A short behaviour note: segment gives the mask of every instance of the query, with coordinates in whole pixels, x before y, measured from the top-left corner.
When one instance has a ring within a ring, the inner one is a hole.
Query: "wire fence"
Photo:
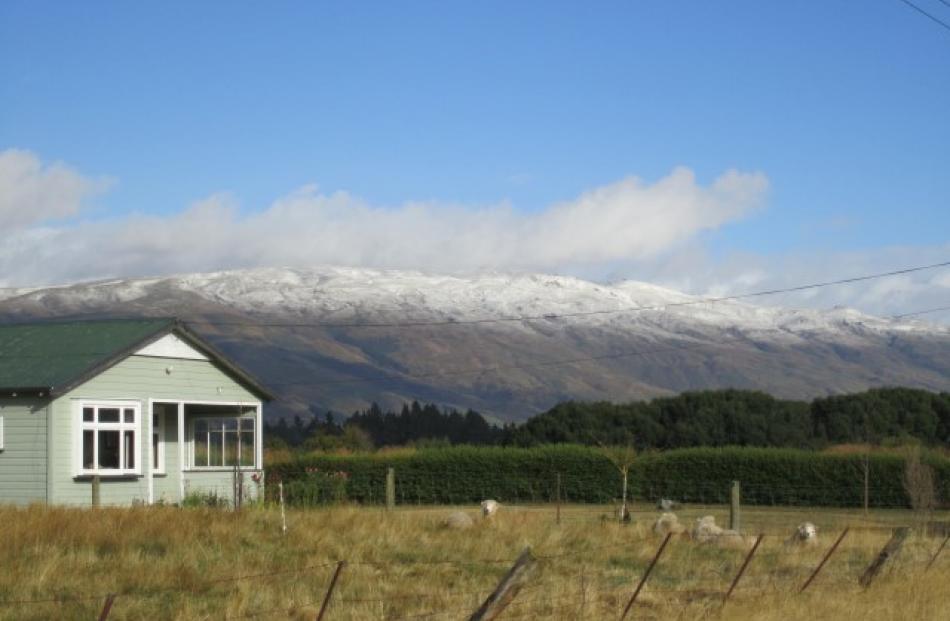
[[[111,592],[64,594],[0,601],[0,608],[17,608],[105,603],[100,618],[105,620],[113,610],[121,609],[124,600],[165,597],[171,595],[230,598],[235,591],[226,589],[217,592],[210,590],[243,582],[279,579],[296,583],[304,580],[331,585],[320,597],[294,598],[280,605],[254,607],[223,617],[227,619],[286,618],[321,606],[320,618],[338,616],[344,618],[414,619],[469,618],[475,608],[492,593],[492,583],[484,582],[476,588],[433,587],[434,580],[446,580],[442,567],[465,569],[481,566],[480,575],[495,581],[522,558],[431,559],[422,557],[396,559],[366,558],[327,561],[274,571],[212,577],[199,583],[158,588],[130,588]],[[755,529],[757,540],[750,552],[747,536],[732,553],[722,554],[722,548],[685,540],[681,545],[690,546],[688,568],[680,557],[665,564],[660,556],[666,544],[661,545],[654,559],[658,569],[643,592],[653,606],[687,606],[703,600],[723,605],[728,597],[790,596],[800,591],[806,576],[811,581],[838,548],[838,540],[815,570],[813,553],[790,563],[776,563],[776,558],[794,555],[807,548],[789,548],[788,529],[765,532]],[[594,617],[616,611],[630,600],[635,576],[645,580],[640,550],[634,551],[634,543],[647,548],[660,540],[648,534],[625,545],[614,542],[588,546],[581,550],[545,550],[530,556],[543,570],[542,577],[525,583],[507,604],[504,618],[555,616],[564,613],[583,618],[585,608]],[[891,560],[892,571],[925,573],[938,563],[950,537],[931,537],[921,530],[898,561]],[[856,556],[846,544],[838,553],[840,560],[833,571],[826,570],[815,590],[834,592],[856,585],[873,553]],[[378,590],[386,587],[385,579],[408,569],[421,572],[426,578],[417,582],[428,587],[367,595],[360,590],[372,581]],[[890,533],[904,529],[882,526],[878,544]],[[334,566],[337,574],[345,567],[340,583],[329,579]],[[616,568],[627,563],[631,570],[618,573]],[[749,563],[756,552],[761,561],[759,565]],[[577,585],[576,592],[568,592],[565,587]]]

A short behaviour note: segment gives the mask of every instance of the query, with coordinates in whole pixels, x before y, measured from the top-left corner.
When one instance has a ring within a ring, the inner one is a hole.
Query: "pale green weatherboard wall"
[[[0,400],[0,416],[3,420],[4,447],[0,452],[0,503],[27,504],[31,502],[43,502],[47,500],[47,466],[46,457],[47,435],[47,400],[13,398]]]
[[[50,463],[50,503],[88,505],[91,498],[91,482],[87,479],[74,479],[72,426],[77,423],[73,408],[78,399],[119,399],[140,401],[143,417],[148,416],[148,400],[234,401],[257,402],[258,398],[209,361],[131,356],[65,395],[53,400]],[[131,478],[101,478],[101,504],[126,505],[136,501],[147,502],[147,463],[143,463],[143,476]],[[155,498],[177,503],[179,495],[177,432],[172,415],[166,418],[166,477],[155,476]],[[186,490],[194,492],[201,490],[215,491],[222,496],[231,496],[231,472],[186,472]],[[144,432],[139,434],[143,461],[148,460],[150,439],[146,436]],[[166,373],[167,367],[172,367],[172,373]]]

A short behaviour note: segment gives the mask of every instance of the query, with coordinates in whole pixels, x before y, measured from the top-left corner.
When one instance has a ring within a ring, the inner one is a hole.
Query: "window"
[[[194,468],[255,467],[255,417],[220,417],[196,418],[193,423],[192,464]]]
[[[159,474],[165,474],[165,418],[164,411],[153,411],[152,418],[152,448],[151,452],[152,458],[152,472]]]
[[[134,403],[120,404],[112,403],[96,404],[82,403],[81,408],[79,446],[79,473],[84,474],[100,474],[111,475],[140,474],[140,446],[136,439],[139,427],[139,416],[140,406]]]

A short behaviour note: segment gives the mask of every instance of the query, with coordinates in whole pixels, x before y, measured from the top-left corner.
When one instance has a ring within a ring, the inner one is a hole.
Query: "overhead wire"
[[[945,22],[915,4],[909,0],[899,0],[916,11],[920,13],[944,28],[950,31],[950,23]],[[939,0],[943,3],[950,6],[945,0]]]
[[[950,306],[944,306],[923,310],[910,312],[899,314],[892,315],[891,318],[896,320],[905,318],[938,312],[946,311],[950,311]]]

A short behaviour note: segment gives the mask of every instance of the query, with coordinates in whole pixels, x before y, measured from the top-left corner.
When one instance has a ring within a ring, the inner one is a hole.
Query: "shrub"
[[[285,495],[292,485],[295,499],[313,498],[322,503],[344,498],[363,504],[384,504],[386,470],[395,468],[397,502],[404,504],[473,504],[490,497],[505,502],[552,502],[557,495],[556,476],[561,474],[561,499],[569,503],[612,503],[621,497],[621,478],[615,466],[597,449],[572,445],[551,445],[529,448],[475,447],[468,446],[385,453],[342,455],[315,455],[272,465],[268,477],[285,481]],[[661,497],[696,503],[726,503],[732,480],[741,481],[744,504],[823,506],[863,506],[863,455],[818,453],[804,450],[730,447],[682,449],[641,454],[628,471],[632,498],[651,501]],[[903,484],[904,458],[893,454],[870,455],[870,504],[874,507],[907,507],[911,503]],[[934,468],[938,499],[950,500],[950,461],[930,454],[924,461]],[[341,473],[343,492],[327,492],[328,481],[312,476],[314,472]],[[276,485],[268,485],[269,494],[274,494]]]
[[[215,491],[194,491],[187,493],[182,502],[182,507],[191,508],[205,507],[206,508],[228,508],[231,504],[227,497],[219,496]]]
[[[302,475],[286,482],[284,486],[284,497],[287,504],[293,506],[310,506],[343,502],[347,497],[346,488],[348,473],[341,471],[323,471],[311,466],[305,470]]]

